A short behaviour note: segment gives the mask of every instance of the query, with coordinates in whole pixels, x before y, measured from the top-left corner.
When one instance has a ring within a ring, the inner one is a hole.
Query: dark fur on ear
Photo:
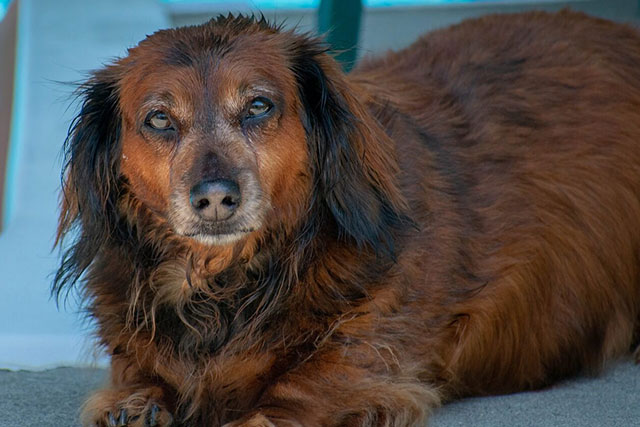
[[[105,241],[116,233],[117,223],[117,201],[120,186],[118,182],[119,144],[121,125],[121,117],[119,111],[117,80],[109,68],[94,73],[93,77],[79,88],[78,93],[83,100],[81,111],[72,123],[64,146],[65,166],[63,173],[63,187],[61,208],[56,245],[61,245],[66,235],[72,231],[74,241],[64,253],[62,263],[55,276],[52,293],[59,300],[64,288],[68,293],[90,264]]]
[[[340,234],[354,239],[358,247],[369,246],[377,252],[393,256],[395,251],[394,236],[400,226],[409,222],[404,214],[405,204],[396,184],[397,164],[392,143],[377,121],[356,98],[351,95],[352,90],[335,60],[326,53],[326,49],[320,41],[312,38],[303,38],[293,50],[292,68],[295,73],[304,110],[301,114],[306,130],[315,182],[316,203],[324,205],[338,225]]]

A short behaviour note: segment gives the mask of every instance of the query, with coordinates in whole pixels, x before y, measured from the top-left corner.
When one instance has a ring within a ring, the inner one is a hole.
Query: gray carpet
[[[564,382],[544,391],[532,392],[501,396],[467,399],[449,404],[437,410],[431,420],[430,425],[434,427],[463,426],[577,426],[585,427],[620,426],[640,426],[640,367],[627,361],[608,368],[599,378],[579,378]],[[76,426],[80,406],[87,394],[105,381],[106,371],[98,369],[61,368],[39,372],[0,370],[0,427],[34,426]]]

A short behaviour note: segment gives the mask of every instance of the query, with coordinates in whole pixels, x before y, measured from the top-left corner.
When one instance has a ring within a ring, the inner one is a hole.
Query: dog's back
[[[366,62],[353,75],[352,79],[374,93],[369,106],[388,127],[398,145],[404,191],[422,230],[421,238],[412,243],[411,262],[424,265],[413,277],[428,324],[437,323],[443,334],[451,334],[441,370],[457,393],[505,391],[536,387],[581,370],[596,371],[606,359],[625,353],[636,340],[640,295],[638,260],[640,239],[640,37],[634,29],[569,12],[553,15],[538,13],[485,17],[425,36],[406,50]]]

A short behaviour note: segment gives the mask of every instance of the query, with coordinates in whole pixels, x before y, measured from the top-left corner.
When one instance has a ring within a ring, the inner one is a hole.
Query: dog
[[[320,39],[277,27],[258,17],[224,15],[202,25],[158,31],[128,51],[128,55],[95,72],[80,88],[82,105],[67,138],[58,244],[65,247],[52,290],[60,299],[74,288],[84,297],[101,345],[111,357],[111,383],[88,398],[80,418],[85,426],[391,426],[424,425],[433,407],[460,397],[537,389],[574,374],[598,372],[608,361],[631,353],[640,336],[640,36],[634,28],[568,11],[487,16],[427,34],[403,50],[365,59],[346,76]]]

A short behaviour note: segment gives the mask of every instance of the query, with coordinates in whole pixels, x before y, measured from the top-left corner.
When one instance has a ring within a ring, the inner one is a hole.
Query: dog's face
[[[301,121],[296,80],[281,37],[274,33],[253,31],[216,45],[199,39],[200,33],[169,31],[155,34],[130,51],[129,57],[121,64],[122,76],[119,81],[120,107],[123,122],[121,140],[122,149],[121,170],[135,196],[155,212],[167,219],[174,231],[178,234],[216,245],[232,243],[253,232],[259,232],[269,218],[280,218],[297,215],[296,208],[302,206],[310,185],[310,171],[305,133]]]
[[[351,238],[359,245],[393,248],[391,228],[402,216],[403,203],[396,186],[392,148],[385,132],[357,98],[356,91],[319,40],[274,28],[265,22],[242,17],[226,17],[199,26],[159,31],[129,51],[129,55],[99,71],[82,88],[83,106],[67,138],[66,189],[58,236],[62,236],[76,223],[83,231],[69,256],[91,260],[107,239],[135,244],[123,224],[135,224],[139,210],[120,202],[132,198],[169,226],[173,236],[210,245],[227,245],[258,240],[269,233],[289,232],[299,242],[310,242],[310,236],[322,230],[337,239]],[[157,234],[148,230],[143,233],[147,240]],[[295,236],[304,230],[305,238]],[[80,272],[85,265],[76,266]]]

